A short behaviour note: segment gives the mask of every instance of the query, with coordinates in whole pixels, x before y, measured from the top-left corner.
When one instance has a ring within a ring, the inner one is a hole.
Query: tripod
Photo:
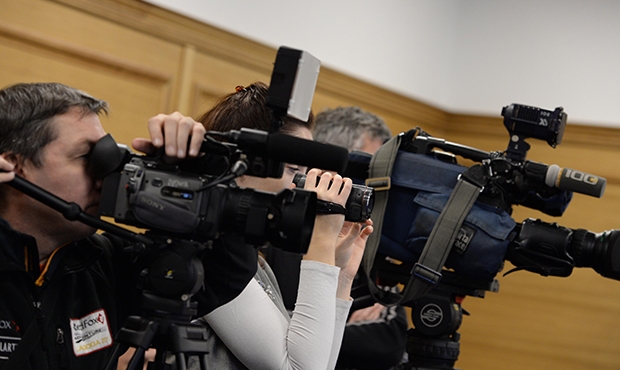
[[[142,304],[147,311],[150,305],[151,316],[144,318],[137,316],[132,316],[127,319],[124,326],[117,334],[115,347],[112,355],[106,366],[105,370],[115,370],[118,357],[130,347],[136,348],[136,352],[132,357],[127,367],[127,370],[142,369],[143,357],[146,350],[151,347],[157,349],[155,362],[149,362],[148,370],[163,369],[171,369],[171,365],[166,363],[166,354],[171,353],[175,354],[176,364],[176,369],[186,370],[189,356],[199,356],[200,368],[207,370],[206,356],[208,352],[206,348],[207,333],[206,328],[190,324],[190,319],[196,315],[195,303],[186,302],[164,298],[144,292]]]
[[[444,270],[442,279],[438,286],[422,297],[406,305],[412,307],[411,316],[415,327],[408,331],[407,353],[409,357],[409,363],[402,365],[401,370],[455,370],[454,366],[460,353],[460,335],[457,331],[462,322],[463,315],[470,315],[462,308],[461,303],[466,296],[484,297],[486,291],[498,292],[499,284],[496,279],[490,282],[466,280],[449,271]]]
[[[483,298],[487,291],[494,292],[499,292],[499,282],[494,279],[490,281],[469,279],[450,270],[443,269],[441,273],[442,277],[438,284],[426,294],[412,301],[404,301],[397,303],[411,308],[411,317],[415,327],[407,331],[407,352],[409,359],[407,363],[398,365],[397,370],[455,370],[454,366],[460,353],[460,334],[458,330],[462,322],[463,316],[470,314],[462,308],[461,304],[466,296]],[[406,263],[394,264],[383,258],[378,258],[375,263],[375,268],[373,277],[384,283],[385,286],[394,286],[400,284],[406,284],[409,280],[412,269],[414,263]],[[356,310],[372,304],[371,296],[363,296],[368,292],[368,288],[366,284],[356,288],[354,306]]]
[[[204,269],[198,255],[206,246],[189,241],[167,239],[156,253],[142,274],[145,288],[142,292],[140,305],[145,313],[144,317],[130,316],[117,335],[112,355],[106,365],[106,370],[114,370],[119,356],[132,346],[137,349],[126,368],[130,370],[142,368],[143,356],[147,349],[153,348],[157,349],[155,361],[148,364],[148,370],[167,370],[173,368],[166,362],[168,353],[174,354],[176,361],[176,369],[183,370],[187,369],[187,360],[192,356],[198,356],[201,369],[206,370],[207,341],[208,335],[206,328],[190,324],[197,314],[197,303],[190,298],[201,288],[204,276]]]

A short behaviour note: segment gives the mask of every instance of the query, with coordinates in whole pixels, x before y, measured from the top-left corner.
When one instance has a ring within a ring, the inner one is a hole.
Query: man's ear
[[[2,155],[5,159],[5,160],[10,163],[14,166],[13,172],[21,177],[25,177],[24,174],[25,168],[24,170],[23,160],[21,157],[13,153],[3,153]]]

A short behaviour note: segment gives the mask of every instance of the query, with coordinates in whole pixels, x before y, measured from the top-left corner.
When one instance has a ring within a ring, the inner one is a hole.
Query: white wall
[[[519,102],[550,108],[563,105],[571,121],[601,125],[620,125],[620,0],[522,0],[500,1],[468,0],[459,3],[456,50],[457,58],[451,79],[453,95],[447,104],[456,111],[485,111],[509,102]]]
[[[616,106],[620,101],[620,1],[610,0],[322,0],[305,1],[262,0],[145,0],[276,48],[283,45],[308,51],[322,61],[322,65],[454,112],[499,115],[502,106],[512,103],[528,104],[551,110],[562,105],[571,122],[604,126],[620,126],[620,114]]]

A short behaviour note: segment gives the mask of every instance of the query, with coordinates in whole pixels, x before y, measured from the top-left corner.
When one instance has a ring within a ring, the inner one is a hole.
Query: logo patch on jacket
[[[12,320],[8,320],[0,319],[0,360],[7,360],[11,354],[15,351],[21,339],[21,330],[19,326]]]
[[[70,319],[70,323],[73,347],[75,355],[79,357],[108,347],[112,345],[113,341],[110,330],[107,317],[104,310],[100,309],[81,318]]]
[[[7,360],[10,356],[16,349],[21,338],[17,337],[10,337],[0,336],[0,360]]]

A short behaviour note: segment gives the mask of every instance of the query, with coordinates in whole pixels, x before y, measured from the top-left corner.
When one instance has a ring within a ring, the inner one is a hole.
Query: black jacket
[[[103,369],[112,353],[115,336],[130,315],[152,318],[140,306],[141,293],[145,290],[139,273],[164,254],[154,247],[150,253],[126,254],[129,243],[110,235],[94,235],[87,239],[72,243],[58,249],[50,256],[45,266],[40,267],[35,239],[12,229],[6,221],[0,218],[0,369],[4,370],[8,360],[14,353],[26,359],[17,369],[55,370],[60,369]],[[203,253],[204,284],[192,299],[198,303],[197,316],[203,315],[235,298],[253,277],[256,271],[257,255],[255,248],[244,244],[239,235],[226,235],[214,242],[213,250]]]
[[[125,265],[115,263],[115,253],[108,239],[99,235],[64,246],[51,255],[42,272],[38,262],[38,252],[34,238],[12,230],[5,220],[0,219],[0,368],[4,367],[11,355],[23,344],[28,347],[27,359],[19,369],[102,369],[111,353],[114,336],[126,316],[130,313],[135,302],[136,287]],[[24,339],[28,332],[32,339]]]

